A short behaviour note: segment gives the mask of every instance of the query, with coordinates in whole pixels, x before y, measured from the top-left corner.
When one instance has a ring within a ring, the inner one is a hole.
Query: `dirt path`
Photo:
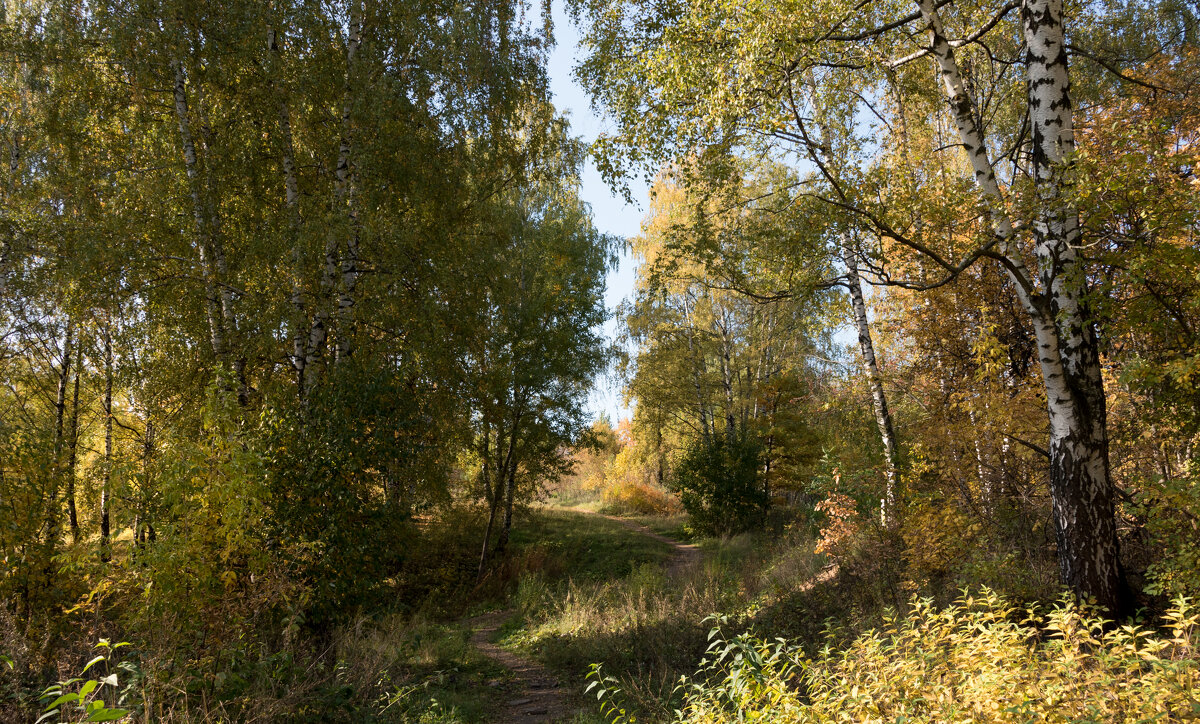
[[[699,562],[701,558],[701,552],[697,545],[691,544],[685,544],[655,532],[646,526],[626,519],[608,515],[598,514],[607,519],[672,547],[673,551],[672,559],[667,565],[667,572],[669,576],[676,576]]]
[[[495,724],[553,723],[577,713],[570,703],[570,692],[555,676],[537,662],[499,647],[490,640],[502,625],[516,613],[509,609],[469,619],[464,623],[472,629],[471,643],[482,654],[511,672],[517,683],[516,690],[503,694]],[[674,577],[698,562],[701,554],[697,546],[681,543],[659,534],[640,524],[620,518],[606,515],[604,517],[631,530],[671,546],[674,552],[667,566],[667,574]],[[589,511],[579,510],[584,513],[598,515]]]
[[[517,681],[517,691],[505,694],[501,702],[500,715],[495,721],[499,724],[522,724],[536,722],[553,722],[573,714],[568,690],[539,663],[500,648],[490,640],[495,633],[516,611],[509,609],[469,619],[466,623],[473,629],[471,642],[482,654],[510,671]]]

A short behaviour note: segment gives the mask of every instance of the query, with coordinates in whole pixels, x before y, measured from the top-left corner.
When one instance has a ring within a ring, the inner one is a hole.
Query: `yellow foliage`
[[[1194,720],[1200,715],[1200,614],[1188,599],[1178,598],[1158,630],[1129,625],[1116,627],[1067,600],[1047,614],[1016,608],[990,590],[977,597],[965,596],[952,606],[937,610],[929,600],[915,600],[908,615],[888,617],[882,630],[865,633],[841,651],[827,647],[809,660],[783,643],[770,644],[744,637],[714,643],[703,684],[692,685],[680,721],[689,724],[710,724],[733,721],[765,721],[793,724],[820,722],[1000,723],[1137,722]]]
[[[603,498],[607,507],[621,512],[642,515],[673,515],[682,512],[679,501],[658,488],[642,483],[626,481],[621,481],[608,486],[603,493]]]

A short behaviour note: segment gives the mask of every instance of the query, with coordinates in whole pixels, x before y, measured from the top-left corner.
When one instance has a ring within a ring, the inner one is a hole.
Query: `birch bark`
[[[307,377],[305,395],[311,392],[316,380],[312,369],[324,354],[332,318],[341,323],[349,318],[349,312],[353,305],[353,288],[348,297],[345,289],[346,271],[338,259],[342,236],[349,226],[349,236],[353,234],[356,221],[350,190],[352,142],[353,82],[356,59],[361,41],[362,13],[359,0],[351,0],[346,49],[346,71],[338,153],[334,168],[334,186],[331,210],[333,217],[327,231],[323,257],[324,263],[305,356],[305,366]],[[339,328],[339,337],[335,351],[338,358],[350,350],[349,329]],[[357,264],[352,262],[350,270],[352,279],[357,280]],[[337,293],[340,269],[342,284],[342,293]],[[357,253],[356,238],[353,252]],[[336,303],[336,310],[331,309]]]
[[[1014,244],[1015,235],[981,129],[975,121],[975,110],[933,0],[918,0],[917,5],[930,33],[932,55],[936,58],[954,119],[984,201],[993,220],[1003,264],[1034,324],[1050,424],[1050,487],[1061,581],[1079,595],[1089,596],[1114,612],[1123,611],[1125,595],[1119,556],[1114,503],[1115,492],[1110,473],[1105,399],[1096,334],[1084,302],[1085,282],[1078,261],[1079,235],[1078,214],[1063,195],[1074,147],[1073,115],[1061,0],[1024,0],[1021,7],[1022,31],[1026,45],[1027,103],[1031,135],[1030,154],[1037,206],[1032,229],[1038,268],[1037,278],[1031,276]]]
[[[70,430],[67,443],[68,447],[65,475],[67,488],[66,492],[68,515],[72,544],[77,544],[79,539],[79,528],[76,498],[76,475],[79,421],[80,364],[77,362],[74,377],[72,400],[72,410]]]
[[[303,400],[306,387],[306,332],[309,325],[308,312],[305,306],[302,280],[304,276],[304,259],[301,234],[303,222],[300,206],[300,194],[295,162],[295,151],[288,97],[285,91],[281,88],[279,62],[281,51],[278,33],[273,29],[268,31],[267,47],[272,61],[272,82],[279,94],[278,124],[281,146],[281,169],[283,173],[288,240],[291,249],[292,279],[289,301],[292,311],[291,333],[292,341],[292,364],[296,375],[298,396]]]
[[[174,61],[175,80],[173,90],[174,108],[184,159],[198,252],[205,293],[205,311],[210,333],[210,344],[215,357],[222,365],[228,361],[227,337],[219,297],[216,268],[212,258],[212,226],[207,216],[195,142],[191,129],[185,70],[182,61]]]
[[[339,360],[349,357],[352,353],[354,332],[353,313],[356,297],[356,289],[359,272],[358,267],[359,233],[355,181],[352,165],[353,135],[352,110],[355,80],[355,61],[361,42],[363,20],[362,9],[358,0],[351,0],[347,47],[347,66],[341,138],[338,163],[336,169],[338,204],[346,216],[346,250],[341,262],[341,283],[337,306],[338,335],[336,356]]]
[[[853,311],[856,324],[860,352],[867,370],[874,415],[884,452],[885,488],[880,507],[881,525],[892,530],[899,524],[899,501],[898,454],[894,426],[883,385],[883,377],[876,357],[856,259],[852,250],[846,248],[843,254],[847,272],[847,285],[850,291]]]
[[[60,530],[59,501],[59,493],[63,475],[63,463],[62,456],[64,447],[66,399],[72,365],[73,321],[69,316],[65,331],[59,370],[55,407],[55,425],[53,443],[53,465],[50,490],[50,502],[46,524],[47,528],[47,544],[52,547],[57,545]]]

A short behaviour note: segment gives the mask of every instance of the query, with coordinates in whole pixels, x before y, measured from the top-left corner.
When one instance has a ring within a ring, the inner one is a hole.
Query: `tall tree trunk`
[[[506,466],[504,482],[504,520],[495,549],[495,553],[501,553],[506,550],[511,530],[516,488],[516,471],[518,467],[518,458],[516,454],[518,445],[519,420],[523,415],[525,391],[518,387],[513,396],[514,402],[518,401],[516,413],[514,417]]]
[[[74,377],[72,401],[72,410],[70,430],[68,438],[68,453],[65,474],[67,491],[66,492],[69,524],[71,533],[72,545],[77,544],[79,537],[79,526],[76,501],[76,474],[79,420],[80,364],[77,363]]]
[[[64,441],[64,430],[67,388],[69,383],[72,361],[73,321],[68,317],[65,333],[59,370],[55,408],[55,427],[53,448],[55,472],[59,472],[62,463],[61,458]]]
[[[501,465],[497,469],[495,483],[492,487],[492,496],[489,502],[489,518],[485,533],[480,561],[479,574],[481,578],[488,557],[491,536],[499,510],[504,498],[510,467],[514,467],[514,458],[521,414],[517,413],[514,417],[508,436],[507,449]],[[497,442],[498,447],[503,435],[499,434],[503,427],[498,429]],[[504,548],[498,543],[494,552],[501,552]]]
[[[140,499],[138,523],[135,527],[135,542],[140,540],[144,525],[148,529],[152,522],[151,511],[154,489],[152,466],[156,435],[156,430],[152,419],[148,410],[143,437],[142,487]]]
[[[504,514],[503,523],[495,549],[496,553],[503,553],[506,549],[509,541],[512,524],[515,498],[516,484],[515,477],[516,465],[514,464],[509,467],[505,483]]]
[[[55,422],[53,444],[53,460],[47,522],[47,543],[52,547],[57,545],[60,528],[59,493],[63,475],[63,453],[65,434],[66,400],[72,364],[72,351],[74,329],[73,320],[68,316],[64,337],[59,369],[55,407]]]
[[[307,385],[307,373],[308,311],[304,303],[303,280],[305,270],[301,234],[303,222],[300,206],[301,199],[295,163],[295,149],[287,92],[279,85],[277,89],[279,96],[278,124],[281,146],[281,169],[283,174],[288,237],[288,243],[291,249],[292,281],[289,302],[292,308],[291,334],[292,338],[292,360],[297,382],[297,395],[303,402]],[[281,50],[278,34],[274,29],[269,29],[267,46],[272,63],[272,85],[279,83],[279,62]]]
[[[111,556],[110,543],[110,496],[113,461],[113,420],[112,403],[113,381],[113,355],[111,337],[111,316],[105,325],[103,333],[105,384],[104,388],[103,407],[105,419],[105,433],[104,462],[100,502],[100,557],[103,562],[108,562]]]
[[[228,341],[215,262],[213,258],[213,230],[211,221],[208,217],[195,142],[191,129],[185,70],[182,61],[174,61],[175,81],[173,89],[175,114],[184,158],[201,271],[204,282],[205,311],[210,333],[210,345],[218,364],[228,364]]]
[[[933,0],[918,0],[917,5],[930,30],[932,55],[936,58],[960,137],[993,222],[1003,263],[1033,321],[1050,422],[1050,487],[1061,581],[1078,595],[1091,597],[1114,612],[1123,612],[1127,600],[1119,557],[1114,501],[1115,489],[1110,475],[1105,398],[1095,329],[1084,301],[1085,279],[1076,254],[1081,245],[1077,211],[1062,194],[1069,170],[1063,166],[1074,150],[1073,116],[1061,0],[1025,0],[1021,8],[1025,44],[1032,170],[1038,205],[1033,233],[1038,264],[1037,279],[1030,275],[1015,244],[1014,233],[969,93]]]
[[[725,408],[726,438],[731,445],[736,437],[736,422],[734,405],[732,347],[732,341],[729,328],[730,324],[727,310],[722,310],[722,320],[719,330],[721,334],[721,348],[720,359],[722,378],[722,384],[725,400]]]
[[[44,543],[45,549],[42,558],[45,562],[45,574],[47,582],[52,581],[54,556],[60,540],[60,512],[58,508],[63,470],[62,456],[64,443],[64,428],[67,390],[71,371],[73,324],[68,316],[60,360],[55,407],[55,420],[47,502],[44,525],[45,535]]]
[[[235,300],[224,242],[222,216],[218,208],[217,183],[212,162],[206,162],[199,165],[203,172],[203,181],[201,193],[208,230],[208,241],[213,264],[215,285],[225,337],[226,352],[229,358],[229,365],[236,385],[237,401],[244,408],[248,403],[247,361],[243,347],[238,341],[239,331],[234,305]],[[209,116],[202,85],[197,85],[195,110],[199,124],[199,136],[206,160],[215,157],[216,135]]]
[[[883,377],[876,358],[855,252],[847,246],[843,254],[847,272],[847,283],[851,296],[853,312],[857,328],[860,353],[868,373],[868,381],[871,392],[874,414],[884,453],[885,490],[881,503],[881,522],[884,527],[894,529],[899,521],[899,489],[898,456],[894,426],[883,386]]]
[[[1074,589],[1091,595],[1115,612],[1123,609],[1122,574],[1120,567],[1114,503],[1114,487],[1110,475],[1106,403],[1096,333],[1086,306],[1084,272],[1077,266],[1080,235],[1077,210],[1062,198],[1070,171],[1062,166],[1074,152],[1073,114],[1061,0],[1026,0],[1021,9],[1027,56],[1029,121],[1032,135],[1032,162],[1039,206],[1033,229],[1044,296],[1039,302],[1042,313],[1036,323],[1038,345],[1050,416],[1051,487],[1061,578]]]
[[[358,264],[359,229],[356,202],[356,181],[353,168],[353,104],[355,96],[355,61],[361,41],[363,14],[360,0],[349,0],[350,4],[347,42],[345,95],[338,163],[335,169],[337,185],[339,212],[345,214],[346,228],[346,247],[341,264],[341,276],[337,307],[338,334],[335,360],[347,359],[352,353],[354,332],[353,312],[356,299],[356,286],[359,273]]]
[[[692,378],[702,439],[707,442],[710,437],[710,431],[709,418],[704,399],[702,380],[704,368],[704,357],[702,352],[698,352],[695,337],[695,326],[693,318],[694,307],[685,302],[684,310],[687,326],[687,340],[689,355],[693,370]]]
[[[314,365],[318,363],[325,351],[331,319],[335,317],[339,324],[348,318],[354,296],[345,297],[346,272],[350,270],[352,279],[357,279],[357,263],[351,264],[349,270],[343,269],[338,260],[338,252],[343,234],[348,238],[355,233],[356,219],[351,191],[352,161],[353,84],[357,55],[361,41],[362,15],[360,0],[350,0],[349,24],[347,29],[346,70],[338,154],[334,168],[334,184],[330,221],[326,234],[323,269],[306,351],[307,395],[315,385]],[[350,330],[339,328],[336,352],[338,357],[350,351]],[[343,286],[335,301],[341,268]],[[353,252],[357,254],[356,237]],[[332,308],[337,304],[336,313]]]
[[[306,387],[306,328],[308,324],[308,313],[304,303],[303,284],[304,269],[301,232],[303,223],[300,208],[300,191],[295,170],[294,147],[289,109],[286,100],[280,103],[279,126],[283,145],[282,164],[285,186],[285,200],[292,253],[293,280],[289,300],[293,310],[292,333],[292,356],[297,382],[297,393],[303,400]]]
[[[481,475],[484,488],[484,495],[489,511],[489,515],[485,530],[482,549],[477,572],[477,581],[481,579],[483,574],[491,535],[494,525],[497,509],[498,494],[494,491],[491,481],[491,447],[490,443],[491,431],[490,426],[485,422],[483,429],[483,439],[481,447],[482,468]]]
[[[12,201],[19,187],[19,174],[21,166],[21,129],[15,129],[10,137],[10,143],[8,165],[9,176],[6,201]],[[15,227],[10,227],[0,234],[0,296],[7,295],[9,272],[13,244],[17,233]],[[23,81],[20,86],[26,89],[30,86]],[[22,101],[25,100],[25,92],[22,92]],[[22,111],[26,104],[22,102]],[[23,63],[18,66],[23,68]]]

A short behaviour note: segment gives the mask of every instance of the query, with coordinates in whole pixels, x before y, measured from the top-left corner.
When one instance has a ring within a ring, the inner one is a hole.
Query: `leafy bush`
[[[384,583],[400,569],[414,534],[412,516],[446,500],[446,461],[438,460],[436,447],[422,437],[431,433],[413,396],[382,371],[364,366],[334,379],[313,394],[303,415],[288,407],[271,410],[268,419],[265,464],[267,523],[270,538],[288,549],[287,557],[303,580],[322,582],[314,587],[307,614],[309,625],[319,626],[346,619],[358,611],[383,604],[390,598]]]
[[[1145,520],[1148,546],[1157,553],[1156,559],[1148,567],[1147,573],[1151,583],[1145,589],[1151,594],[1200,596],[1200,536],[1196,535],[1195,521],[1200,513],[1200,462],[1190,459],[1184,467],[1184,474],[1175,478],[1156,477],[1144,482],[1132,509]]]
[[[629,482],[619,482],[605,489],[603,495],[605,510],[612,513],[628,515],[648,515],[667,516],[677,512],[679,503],[657,487],[643,483]]]
[[[889,616],[881,630],[864,633],[841,651],[828,645],[810,660],[783,640],[768,642],[748,636],[727,637],[714,628],[708,653],[696,675],[682,685],[686,697],[678,721],[689,724],[741,721],[767,721],[789,723],[841,721],[908,722],[1126,722],[1175,721],[1200,716],[1200,615],[1190,601],[1181,597],[1168,609],[1161,631],[1133,625],[1116,627],[1068,599],[1046,613],[1016,607],[989,590],[978,597],[964,596],[955,604],[939,611],[928,599],[915,600],[907,616]]]
[[[762,449],[758,439],[744,432],[731,436],[715,435],[695,440],[685,451],[675,466],[672,484],[697,530],[708,534],[727,535],[747,530],[761,524],[769,501],[757,474],[761,467]]]
[[[126,643],[111,644],[106,640],[102,640],[95,646],[103,651],[84,666],[80,676],[57,682],[44,690],[41,696],[44,708],[38,722],[108,722],[124,720],[133,713],[129,709],[110,707],[102,696],[111,691],[112,695],[108,700],[123,704],[133,699],[133,693],[128,685],[122,690],[118,674],[114,671],[100,678],[84,679],[84,675],[98,665],[108,668],[121,668],[137,673],[128,663],[112,665],[112,651],[130,644]]]

